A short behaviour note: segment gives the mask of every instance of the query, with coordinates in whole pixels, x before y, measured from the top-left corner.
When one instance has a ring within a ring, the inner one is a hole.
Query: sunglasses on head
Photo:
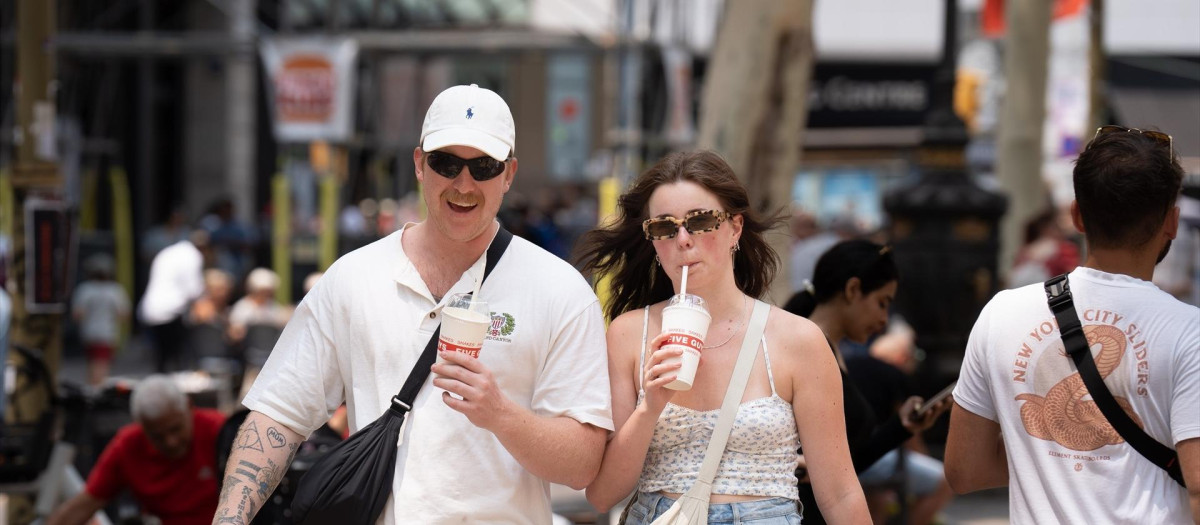
[[[643,222],[643,230],[647,240],[661,240],[675,238],[681,225],[692,235],[713,231],[719,228],[722,222],[732,216],[725,211],[708,209],[690,212],[681,219],[670,216],[657,217],[648,219]]]
[[[505,161],[500,161],[486,155],[471,159],[464,159],[452,154],[440,151],[426,152],[426,163],[438,174],[449,179],[454,179],[460,174],[464,166],[468,167],[472,178],[477,181],[481,182],[490,180],[503,173],[505,166]]]
[[[1173,140],[1171,136],[1162,132],[1151,130],[1144,130],[1136,128],[1127,128],[1122,126],[1112,125],[1107,125],[1097,128],[1093,139],[1105,134],[1119,132],[1125,132],[1138,133],[1150,138],[1161,145],[1167,145],[1169,152],[1169,157],[1173,157]]]

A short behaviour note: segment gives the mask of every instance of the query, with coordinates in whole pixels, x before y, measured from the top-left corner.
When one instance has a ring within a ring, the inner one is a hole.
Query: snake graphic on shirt
[[[1045,440],[1051,440],[1070,449],[1080,451],[1091,451],[1106,445],[1118,444],[1124,441],[1103,415],[1094,401],[1082,399],[1089,393],[1080,375],[1077,371],[1053,385],[1044,397],[1029,393],[1017,395],[1016,400],[1025,401],[1020,410],[1021,420],[1026,430],[1031,436]],[[1093,357],[1101,377],[1105,378],[1119,365],[1126,349],[1126,336],[1116,327],[1105,325],[1093,325],[1083,327],[1089,346],[1101,345],[1100,352]],[[1142,423],[1125,397],[1114,396],[1119,405],[1140,428]]]

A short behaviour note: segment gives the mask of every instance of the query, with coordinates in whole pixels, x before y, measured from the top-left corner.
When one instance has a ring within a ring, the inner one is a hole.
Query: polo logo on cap
[[[468,119],[472,119],[474,115],[472,111],[473,107],[469,107],[466,111],[466,118]]]

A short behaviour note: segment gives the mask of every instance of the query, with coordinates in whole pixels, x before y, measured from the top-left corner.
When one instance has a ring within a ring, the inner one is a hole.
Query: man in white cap
[[[353,432],[381,416],[409,374],[440,320],[449,295],[471,291],[483,273],[485,252],[500,228],[495,216],[517,170],[513,117],[506,103],[496,93],[473,85],[452,87],[441,93],[429,107],[413,157],[429,217],[339,259],[304,298],[243,404],[253,410],[240,431],[214,522],[248,523],[262,502],[260,483],[275,486],[298,443],[325,422],[344,400]],[[519,237],[513,239],[479,293],[488,302],[492,323],[478,358],[444,351],[409,412],[399,444],[392,494],[379,523],[551,523],[549,481],[583,489],[599,470],[607,431],[612,429],[604,331],[600,306],[588,283],[570,265]],[[238,477],[235,465],[256,466],[239,470],[255,475]]]

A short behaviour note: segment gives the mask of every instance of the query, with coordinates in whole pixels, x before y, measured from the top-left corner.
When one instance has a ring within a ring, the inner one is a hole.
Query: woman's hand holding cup
[[[649,342],[651,352],[644,365],[642,382],[645,395],[645,406],[655,414],[661,413],[676,391],[664,387],[675,380],[682,363],[679,359],[674,359],[668,364],[667,360],[680,357],[684,351],[678,347],[661,348],[671,334],[661,333]]]

